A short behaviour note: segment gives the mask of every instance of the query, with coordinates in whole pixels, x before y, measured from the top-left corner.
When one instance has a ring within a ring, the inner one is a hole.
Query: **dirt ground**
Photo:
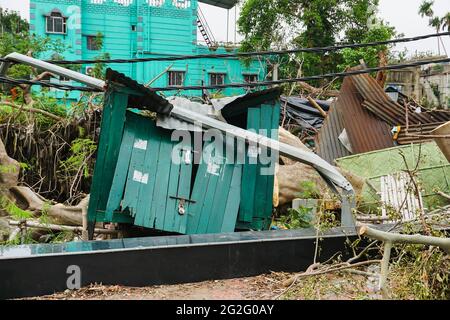
[[[289,287],[288,281],[294,275],[285,273],[273,273],[254,277],[237,279],[210,281],[198,283],[175,285],[154,286],[141,288],[136,288],[117,286],[92,285],[75,291],[66,290],[65,292],[47,296],[33,298],[33,299],[64,300],[70,299],[95,300],[226,300],[272,300],[276,299],[303,300],[313,299],[330,300],[381,299],[381,297],[373,292],[376,280],[366,276],[347,273],[326,274],[298,280],[294,285]]]

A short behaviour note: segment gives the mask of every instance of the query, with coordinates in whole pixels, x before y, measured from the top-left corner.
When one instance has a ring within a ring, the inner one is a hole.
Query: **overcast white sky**
[[[379,16],[396,28],[399,33],[403,33],[407,36],[413,36],[426,34],[434,32],[433,28],[429,27],[427,19],[420,17],[417,12],[420,4],[423,0],[380,0],[380,5]],[[217,41],[227,41],[227,10],[203,4],[200,4]],[[423,40],[423,41],[399,45],[396,50],[402,50],[405,46],[411,54],[416,51],[422,52],[427,51],[432,51],[437,54],[438,48],[436,39]],[[29,19],[29,0],[0,0],[0,6],[14,10],[19,11],[23,17]],[[435,4],[434,8],[436,13],[441,16],[446,12],[450,11],[450,0],[435,0]],[[234,41],[235,31],[234,23],[235,19],[235,9],[230,9],[229,14],[228,41]],[[448,53],[450,53],[450,36],[446,36],[443,40]],[[241,39],[238,34],[237,41]],[[239,10],[236,14],[239,15]]]

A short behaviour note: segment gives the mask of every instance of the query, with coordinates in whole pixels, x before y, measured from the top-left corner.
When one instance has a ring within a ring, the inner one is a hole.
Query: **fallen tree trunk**
[[[359,236],[364,236],[384,242],[383,255],[381,266],[381,270],[379,287],[384,297],[388,296],[386,285],[389,271],[389,264],[392,248],[395,243],[416,244],[421,244],[439,247],[448,254],[450,254],[450,238],[443,238],[428,236],[424,236],[419,234],[411,235],[407,235],[382,231],[371,228],[365,225],[359,227],[358,232]]]
[[[407,235],[382,231],[371,228],[365,225],[359,227],[358,233],[362,236],[366,236],[373,239],[382,241],[387,242],[395,243],[416,244],[420,244],[440,247],[441,249],[450,254],[450,238],[443,238],[428,236],[424,236],[419,234],[411,235]]]
[[[303,191],[311,192],[311,187],[319,195],[326,199],[330,199],[333,192],[330,190],[328,185],[316,169],[308,165],[280,156],[282,164],[277,167],[276,173],[274,195],[274,206],[277,207],[292,202],[292,200],[299,197]],[[306,151],[312,151],[303,144],[300,139],[281,127],[279,129],[279,141]],[[352,185],[357,196],[360,194],[364,185],[364,179],[340,168],[336,168]],[[306,186],[309,190],[303,190]]]
[[[83,210],[86,210],[89,202],[89,196],[87,196],[76,206],[68,206],[61,204],[54,204],[34,192],[34,191],[27,187],[17,186],[10,189],[11,193],[17,201],[18,205],[25,210],[39,213],[44,211],[52,223],[64,225],[80,226],[83,225]]]

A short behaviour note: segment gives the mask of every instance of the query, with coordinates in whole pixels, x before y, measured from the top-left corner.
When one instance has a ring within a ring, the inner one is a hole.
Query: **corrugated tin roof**
[[[282,110],[288,120],[287,123],[291,120],[298,124],[301,128],[305,129],[320,130],[324,122],[324,118],[317,108],[312,105],[308,100],[297,96],[292,96],[288,97],[282,96],[280,99],[283,107]],[[331,103],[332,102],[320,100],[315,100],[324,111],[328,111],[330,107]]]
[[[357,90],[362,96],[364,100],[363,106],[392,126],[401,125],[406,125],[406,111],[405,107],[396,102],[391,99],[371,76],[367,74],[353,76],[351,77]],[[408,113],[409,121],[411,123],[417,124],[422,123],[430,123],[445,122],[450,120],[450,116],[447,112],[435,111],[416,113],[415,111],[415,107],[411,106]]]
[[[106,71],[106,82],[108,87],[115,86],[121,86],[133,90],[138,94],[134,95],[129,95],[128,103],[128,107],[133,108],[148,110],[162,114],[169,115],[174,106],[165,99],[160,96],[152,89],[148,88],[123,74],[112,69],[108,68]]]
[[[415,124],[409,125],[407,134],[406,130],[406,126],[402,126],[397,140],[398,144],[403,145],[408,145],[406,144],[425,142],[433,140],[432,138],[427,138],[426,135],[432,135],[434,130],[438,127],[444,124],[446,122],[442,123],[420,124]]]
[[[199,0],[199,2],[215,6],[227,9],[230,9],[234,7],[239,1],[240,0]]]
[[[316,137],[316,153],[322,158],[333,165],[335,159],[345,157],[351,155],[351,154],[344,146],[339,140],[340,135],[344,129],[343,119],[340,113],[337,109],[336,105],[332,105],[327,116],[319,133]]]
[[[337,158],[352,154],[340,142],[339,137],[345,127],[351,147],[352,152],[356,154],[393,147],[394,145],[390,131],[391,129],[389,125],[372,114],[362,107],[365,98],[359,92],[353,80],[354,76],[345,78],[339,95],[335,105],[331,108],[327,118],[317,138],[317,153],[331,163]]]
[[[394,143],[392,138],[390,126],[362,107],[364,99],[361,92],[356,92],[357,90],[355,83],[351,77],[344,80],[344,82],[337,103],[337,107],[342,115],[344,127],[346,128],[348,137],[351,144],[353,153],[357,154],[393,147]]]

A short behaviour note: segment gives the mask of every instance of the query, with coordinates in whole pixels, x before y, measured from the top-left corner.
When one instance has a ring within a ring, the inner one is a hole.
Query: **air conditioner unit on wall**
[[[94,69],[94,67],[92,66],[86,66],[85,69],[85,74],[90,76],[93,75]]]

